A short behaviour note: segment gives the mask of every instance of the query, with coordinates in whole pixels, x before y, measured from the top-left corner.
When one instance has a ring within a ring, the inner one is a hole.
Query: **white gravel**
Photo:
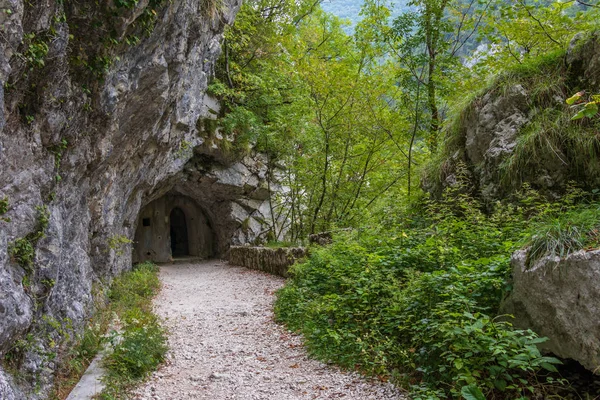
[[[194,264],[180,264],[161,267],[162,291],[155,301],[156,311],[164,320],[169,332],[169,352],[165,364],[142,386],[135,390],[133,398],[170,400],[189,399],[263,399],[276,400],[299,399],[405,399],[401,392],[390,384],[367,379],[355,373],[345,372],[309,358],[301,344],[301,339],[273,321],[272,305],[275,291],[283,285],[283,279],[256,271],[230,266],[222,262],[213,260]]]

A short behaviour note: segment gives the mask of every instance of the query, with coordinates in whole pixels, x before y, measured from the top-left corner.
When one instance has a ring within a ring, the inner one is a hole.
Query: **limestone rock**
[[[566,62],[573,67],[586,85],[593,87],[600,87],[600,32],[595,32],[590,35],[576,34],[569,46],[566,57]]]
[[[514,315],[514,325],[519,328],[528,328],[551,339],[541,345],[543,349],[551,352],[560,357],[574,359],[591,371],[597,371],[600,366],[600,250],[593,251],[579,251],[562,260],[557,257],[547,257],[537,261],[529,269],[526,265],[527,251],[519,251],[514,254],[511,261],[513,274],[513,290],[510,295],[503,303],[501,312]]]
[[[198,127],[218,113],[218,105],[204,93],[219,53],[223,27],[233,21],[241,0],[223,0],[216,16],[205,15],[203,0],[165,0],[156,10],[156,22],[150,34],[143,33],[137,23],[151,2],[143,1],[116,17],[105,9],[110,2],[96,2],[0,0],[0,198],[8,197],[9,209],[0,222],[0,358],[27,332],[43,339],[15,365],[24,379],[12,380],[0,366],[0,399],[45,398],[58,359],[46,357],[48,346],[40,332],[45,328],[44,316],[78,332],[91,312],[93,283],[105,282],[131,266],[131,244],[116,248],[109,243],[116,238],[134,239],[141,208],[167,194],[191,197],[213,222],[217,238],[214,255],[224,254],[230,244],[261,240],[265,228],[259,224],[267,197],[264,157],[251,156],[241,161],[228,159],[217,144],[212,157],[199,162],[207,136]],[[45,236],[36,243],[32,272],[28,272],[10,256],[10,247],[37,227],[39,206],[48,207],[49,219]],[[138,43],[116,45],[106,53],[109,59],[101,67],[90,64],[107,45],[89,29],[103,17],[120,39],[138,35]],[[33,64],[17,54],[26,51],[32,40],[47,39],[48,54],[43,63]],[[231,210],[236,200],[253,220],[246,232]],[[77,61],[78,48],[85,50]]]
[[[459,174],[469,179],[469,189],[489,202],[504,198],[519,190],[525,181],[535,189],[551,197],[555,197],[565,191],[569,181],[576,181],[581,187],[596,188],[600,183],[600,169],[595,165],[582,167],[581,154],[576,154],[571,150],[572,144],[565,138],[559,143],[548,140],[552,135],[551,129],[543,127],[543,122],[560,114],[569,115],[563,93],[571,87],[577,87],[596,92],[600,87],[600,31],[589,35],[578,35],[573,41],[565,58],[556,58],[554,68],[560,69],[564,81],[556,82],[556,87],[536,86],[529,77],[514,73],[497,77],[497,81],[484,93],[476,98],[464,109],[454,125],[449,129],[445,158],[441,164],[427,173],[422,180],[423,188],[438,198],[444,189],[457,184]],[[541,133],[538,141],[529,143],[529,151],[520,154],[516,152],[519,142],[526,142],[528,129],[534,129]]]
[[[490,159],[494,159],[505,152],[510,152],[515,143],[514,142],[518,130],[528,121],[527,114],[527,100],[528,94],[522,85],[518,84],[509,87],[504,96],[497,97],[490,93],[486,94],[480,101],[477,108],[477,113],[473,113],[465,122],[465,134],[466,138],[465,147],[468,158],[475,164],[479,164]]]
[[[18,390],[12,382],[11,378],[2,371],[0,369],[0,399],[7,400],[25,400],[26,398],[23,393]]]

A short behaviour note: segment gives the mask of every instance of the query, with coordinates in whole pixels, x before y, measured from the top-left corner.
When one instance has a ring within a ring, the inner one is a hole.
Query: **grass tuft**
[[[562,258],[567,257],[574,252],[583,249],[593,249],[600,248],[600,207],[598,204],[581,206],[576,208],[543,220],[532,227],[532,235],[528,243],[530,248],[527,260],[527,265],[530,266],[536,261],[547,256],[556,256]]]

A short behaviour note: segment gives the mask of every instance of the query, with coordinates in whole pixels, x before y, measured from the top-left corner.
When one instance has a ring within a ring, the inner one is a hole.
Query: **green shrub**
[[[165,330],[161,327],[160,322],[152,311],[151,304],[152,299],[160,288],[160,282],[158,276],[158,267],[150,262],[146,262],[136,266],[130,271],[115,279],[109,292],[109,298],[112,303],[111,309],[118,314],[122,326],[120,333],[114,332],[110,335],[113,346],[113,351],[103,359],[107,374],[104,379],[107,385],[100,398],[105,399],[122,398],[130,387],[134,383],[145,377],[157,367],[164,359],[167,349],[166,343],[167,339]]]
[[[508,316],[498,316],[500,302],[510,288],[510,256],[514,250],[545,237],[547,242],[553,240],[552,231],[567,237],[577,231],[576,240],[562,242],[572,251],[577,248],[598,247],[599,208],[593,196],[572,188],[561,202],[550,203],[526,185],[511,204],[494,204],[494,213],[486,214],[482,205],[459,187],[449,190],[443,200],[421,207],[414,216],[408,210],[397,225],[338,234],[330,247],[313,247],[310,257],[291,269],[292,278],[277,294],[275,309],[277,319],[304,335],[309,352],[320,359],[371,374],[389,376],[410,390],[414,399],[444,399],[448,398],[487,399],[523,398],[543,392],[551,379],[543,377],[560,361],[541,355],[536,345],[544,341],[533,332],[513,329]],[[561,249],[540,246],[544,253],[551,251],[561,254]]]
[[[308,261],[292,268],[293,280],[279,292],[275,307],[277,318],[305,336],[308,350],[316,357],[353,369],[358,368],[368,373],[380,375],[391,375],[407,386],[416,385],[415,391],[430,394],[430,390],[445,394],[439,398],[460,397],[461,388],[471,385],[489,395],[495,391],[503,393],[523,393],[535,379],[535,372],[544,367],[551,369],[556,360],[542,357],[534,344],[539,340],[532,331],[514,331],[508,323],[493,320],[506,286],[509,269],[508,256],[499,255],[473,260],[464,260],[447,269],[431,270],[433,264],[413,263],[415,253],[427,254],[432,245],[426,238],[413,246],[414,252],[406,252],[389,258],[381,253],[393,253],[389,243],[366,247],[364,242],[379,241],[370,233],[363,233],[364,237],[338,237],[331,247],[314,249]]]
[[[115,279],[107,292],[96,290],[95,301],[95,312],[69,351],[64,355],[63,364],[58,373],[53,394],[55,398],[64,398],[78,381],[91,361],[106,345],[109,340],[114,351],[104,357],[103,362],[107,372],[105,379],[107,387],[99,397],[103,399],[114,399],[127,398],[127,392],[132,385],[156,368],[163,360],[167,350],[166,341],[166,333],[156,315],[152,313],[151,302],[160,289],[160,282],[158,278],[158,267],[150,262],[145,262],[134,267],[132,271],[126,272]],[[121,332],[112,331],[109,335],[105,334],[111,322],[115,324],[115,316]]]
[[[116,307],[124,309],[133,309],[138,308],[147,309],[150,304],[150,300],[160,288],[160,281],[158,277],[158,267],[150,262],[146,262],[136,266],[133,270],[115,279],[109,292],[109,297]]]
[[[402,371],[415,369],[417,378],[421,381],[421,385],[434,388],[444,385],[452,397],[460,397],[460,393],[465,386],[475,387],[490,397],[494,397],[494,392],[519,394],[524,394],[536,384],[536,371],[542,368],[554,370],[553,364],[559,360],[541,356],[535,344],[542,342],[532,331],[513,330],[509,323],[497,321],[488,314],[494,312],[502,294],[502,279],[482,265],[467,272],[456,271],[427,274],[416,274],[406,285],[391,312],[395,315],[397,330],[393,333],[407,349],[406,358],[396,367]],[[499,259],[488,263],[502,269],[506,261]],[[487,276],[480,278],[479,272]]]
[[[44,34],[38,35],[32,31],[31,33],[24,34],[23,37],[26,48],[22,56],[31,69],[36,68],[41,68],[45,66],[45,59],[49,51],[49,39]]]
[[[105,335],[113,315],[111,309],[107,305],[101,292],[96,294],[95,299],[95,310],[93,316],[87,321],[81,334],[77,336],[73,344],[64,355],[58,370],[54,384],[54,393],[50,396],[51,400],[55,398],[60,399],[64,399],[77,383],[93,359],[106,343],[106,339]]]
[[[10,250],[12,256],[18,264],[27,270],[31,270],[35,253],[34,246],[27,238],[20,238],[15,240]]]
[[[38,241],[45,236],[45,232],[49,223],[49,212],[46,206],[36,206],[37,216],[37,221],[35,229],[24,237],[16,239],[10,248],[10,253],[14,260],[29,273],[31,273],[33,269],[33,262],[35,254],[35,247]]]
[[[105,360],[105,365],[109,371],[110,375],[121,377],[132,380],[137,380],[145,377],[157,367],[164,359],[167,349],[165,332],[154,315],[148,312],[142,312],[138,314],[138,319],[132,319],[124,326],[123,331],[118,337],[115,337],[116,344],[114,350]]]
[[[8,197],[6,196],[2,198],[0,198],[0,216],[1,216],[8,212],[9,204]]]
[[[123,235],[114,235],[108,238],[108,245],[109,249],[114,250],[117,256],[122,256],[127,245],[128,245],[134,242]]]

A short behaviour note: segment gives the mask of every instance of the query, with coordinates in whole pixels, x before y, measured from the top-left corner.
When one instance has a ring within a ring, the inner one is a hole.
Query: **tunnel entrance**
[[[188,233],[185,214],[179,207],[174,207],[170,214],[170,225],[171,247],[171,252],[173,257],[189,256]]]
[[[203,258],[209,258],[215,256],[217,247],[216,238],[212,223],[203,209],[191,198],[177,194],[168,194],[144,206],[138,217],[132,257],[133,262],[151,261],[156,262],[169,262],[174,258],[187,256]]]

